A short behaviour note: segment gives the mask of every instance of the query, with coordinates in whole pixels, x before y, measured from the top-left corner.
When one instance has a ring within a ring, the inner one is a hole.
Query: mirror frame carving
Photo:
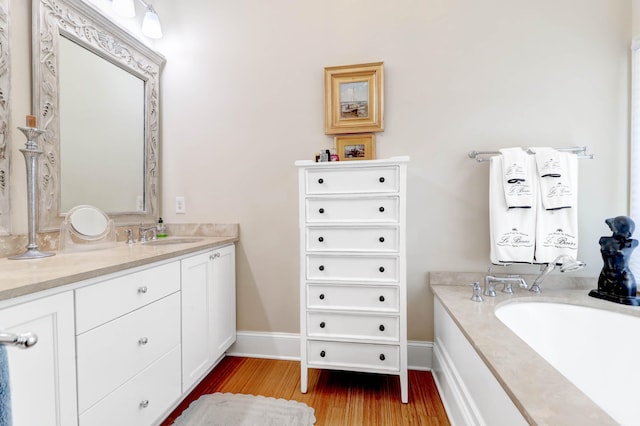
[[[159,116],[159,94],[160,72],[165,60],[163,56],[143,43],[123,28],[106,17],[95,7],[80,0],[33,0],[33,109],[38,121],[38,127],[46,132],[38,140],[44,153],[40,158],[39,171],[38,231],[58,231],[64,217],[60,209],[60,152],[59,139],[60,135],[58,61],[58,47],[61,34],[109,61],[140,78],[144,81],[145,120],[144,139],[145,150],[144,167],[144,212],[106,212],[117,225],[139,224],[143,222],[156,222],[159,210]]]
[[[11,138],[12,130],[10,127],[11,110],[10,105],[10,71],[9,30],[8,14],[9,0],[0,0],[0,235],[10,235],[11,229],[10,192],[10,174]]]

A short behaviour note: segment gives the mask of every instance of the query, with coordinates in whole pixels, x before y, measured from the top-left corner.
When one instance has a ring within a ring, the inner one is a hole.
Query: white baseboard
[[[237,332],[237,340],[226,353],[231,356],[240,356],[258,358],[292,360],[300,360],[300,339],[298,334],[286,333],[243,332]],[[432,366],[433,352],[433,343],[422,341],[408,341],[408,368],[414,370],[431,370]]]

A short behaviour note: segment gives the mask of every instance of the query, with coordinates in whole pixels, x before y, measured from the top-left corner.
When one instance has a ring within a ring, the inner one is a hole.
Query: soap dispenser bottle
[[[166,225],[163,223],[163,219],[160,217],[158,221],[156,232],[156,237],[158,238],[162,238],[167,237],[166,229]]]

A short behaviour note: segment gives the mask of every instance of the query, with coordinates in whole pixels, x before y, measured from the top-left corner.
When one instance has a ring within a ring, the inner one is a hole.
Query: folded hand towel
[[[11,426],[12,422],[11,405],[9,374],[8,359],[6,348],[4,345],[0,344],[0,426]]]
[[[529,208],[523,209],[515,208],[509,209],[505,200],[503,182],[503,159],[502,155],[491,157],[490,162],[490,236],[491,242],[490,253],[491,263],[498,264],[521,262],[532,263],[534,258],[536,214],[536,202]],[[527,156],[527,167],[535,168],[535,161],[532,156]],[[531,185],[533,196],[537,198],[536,185]]]
[[[509,208],[530,208],[535,202],[531,185],[534,184],[534,168],[529,167],[529,155],[521,148],[505,148],[499,150],[503,157],[503,183],[506,203]]]
[[[552,262],[560,255],[569,255],[577,259],[578,243],[578,222],[577,199],[577,185],[573,183],[571,188],[571,196],[570,203],[572,207],[568,208],[556,209],[550,210],[542,207],[544,194],[540,188],[539,204],[537,217],[536,234],[535,263],[548,263]],[[574,157],[574,161],[569,161],[567,167],[563,171],[572,178],[572,182],[578,182],[578,168],[577,161]]]
[[[577,177],[572,174],[571,170],[575,169],[577,171],[577,157],[574,153],[560,152],[550,148],[535,148],[535,154],[540,193],[542,198],[542,207],[547,210],[567,208],[575,206],[574,201],[576,194]],[[575,162],[575,168],[573,166]]]

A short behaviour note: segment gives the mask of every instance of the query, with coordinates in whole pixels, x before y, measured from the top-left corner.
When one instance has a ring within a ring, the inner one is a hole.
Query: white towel
[[[577,157],[575,153],[560,152],[550,148],[534,148],[537,168],[537,174],[539,178],[539,188],[542,199],[542,207],[547,210],[560,209],[574,207],[574,203],[576,192],[577,177],[570,171],[575,169],[577,172]]]
[[[490,258],[492,263],[499,264],[519,262],[532,263],[534,259],[535,241],[536,211],[537,203],[533,204],[531,208],[508,208],[504,197],[502,155],[490,157],[490,186],[489,190],[490,212],[490,237],[491,241]],[[533,156],[527,156],[528,165],[530,169],[535,167],[535,161]],[[537,185],[531,185],[533,196],[537,198]]]
[[[572,207],[559,209],[549,210],[542,207],[544,202],[542,189],[540,191],[537,213],[535,260],[536,263],[548,263],[552,262],[560,255],[569,255],[577,259],[578,243],[578,224],[577,193],[578,171],[577,159],[574,157],[573,161],[569,161],[567,167],[562,170],[562,174],[571,177],[571,196],[570,203]],[[569,154],[575,156],[575,154]]]
[[[499,150],[503,157],[503,183],[506,203],[509,208],[530,208],[534,205],[536,201],[533,195],[532,185],[534,185],[535,170],[529,166],[529,155],[521,148],[505,148]]]

